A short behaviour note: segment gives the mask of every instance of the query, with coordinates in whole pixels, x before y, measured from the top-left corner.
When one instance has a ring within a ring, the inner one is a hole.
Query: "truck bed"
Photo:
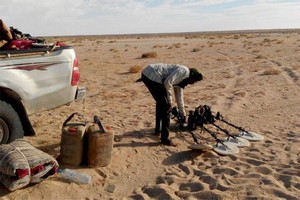
[[[74,47],[70,46],[62,46],[56,47],[50,46],[46,46],[44,47],[39,47],[23,50],[0,50],[0,58],[21,57],[19,56],[41,55],[46,54],[50,53],[48,52],[59,51],[65,49],[70,49]]]

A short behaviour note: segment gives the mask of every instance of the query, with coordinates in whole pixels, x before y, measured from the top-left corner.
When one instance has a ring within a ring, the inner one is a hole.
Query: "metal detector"
[[[234,125],[234,124],[223,119],[222,114],[221,116],[220,112],[217,112],[217,116],[216,114],[215,119],[225,123],[226,124],[238,130],[239,130],[239,135],[238,133],[237,137],[243,138],[249,141],[259,141],[264,140],[264,137],[261,135],[254,132],[252,132],[248,131],[241,127]]]
[[[264,136],[251,132],[247,131],[244,129],[224,120],[220,113],[218,112],[216,117],[212,114],[210,106],[206,105],[196,107],[194,111],[189,111],[188,122],[188,131],[191,135],[195,143],[195,144],[189,146],[189,148],[196,150],[205,150],[212,149],[218,153],[222,155],[227,155],[234,154],[239,152],[239,147],[245,147],[250,145],[250,141],[255,141],[262,140]],[[209,133],[213,137],[216,142],[216,145],[211,145],[200,143],[197,138],[193,131],[197,129],[197,126]],[[229,131],[214,123],[217,120],[221,121],[239,130],[241,134],[235,135],[229,133]],[[227,139],[223,140],[218,138],[216,134],[212,131],[205,127],[206,124],[210,124],[227,135]],[[183,124],[182,117],[175,106],[172,110],[173,116],[177,117],[177,123],[182,127]],[[250,139],[248,142],[248,137]]]

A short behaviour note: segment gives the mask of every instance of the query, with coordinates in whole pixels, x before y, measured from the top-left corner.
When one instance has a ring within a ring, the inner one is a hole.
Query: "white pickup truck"
[[[50,109],[67,104],[75,100],[80,100],[84,98],[87,88],[78,86],[80,75],[78,67],[78,60],[76,57],[74,49],[70,46],[54,46],[37,47],[25,50],[8,50],[0,51],[0,144],[8,143],[24,136],[34,135],[35,133],[28,117],[28,115]]]

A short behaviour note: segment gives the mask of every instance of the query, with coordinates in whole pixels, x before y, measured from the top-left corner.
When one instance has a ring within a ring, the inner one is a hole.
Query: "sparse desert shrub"
[[[200,51],[200,48],[193,48],[192,52],[196,52]]]
[[[254,58],[257,59],[262,59],[264,57],[262,55],[258,55]]]
[[[119,51],[113,48],[111,48],[110,51],[115,52]]]
[[[263,43],[269,42],[272,41],[268,38],[265,38],[263,41]]]
[[[169,47],[167,48],[170,49],[177,48],[181,48],[182,44],[181,46],[181,43],[177,43],[173,44]]]
[[[220,61],[226,61],[226,59],[222,58],[218,58],[215,60]]]
[[[155,52],[149,52],[147,53],[143,53],[141,57],[142,58],[156,58],[157,57],[157,53]]]
[[[131,66],[129,70],[129,73],[137,73],[141,71],[142,70],[142,66],[138,65],[133,65],[135,66]]]
[[[158,45],[154,45],[153,48],[162,48],[164,46],[162,45],[156,44]]]
[[[282,72],[280,70],[276,69],[271,68],[273,69],[268,69],[263,72],[262,75],[278,75]]]
[[[189,35],[191,36],[185,36],[185,39],[193,39],[198,37],[194,35]]]
[[[233,39],[240,39],[240,35],[235,35],[234,34]]]
[[[277,44],[281,44],[285,41],[283,40],[279,40],[275,43]]]

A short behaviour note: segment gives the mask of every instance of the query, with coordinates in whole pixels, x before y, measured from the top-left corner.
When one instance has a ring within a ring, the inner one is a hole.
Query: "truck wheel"
[[[4,101],[0,100],[0,144],[10,143],[11,142],[15,140],[24,136],[24,133],[22,125],[19,117],[17,112],[14,110],[12,106]]]

